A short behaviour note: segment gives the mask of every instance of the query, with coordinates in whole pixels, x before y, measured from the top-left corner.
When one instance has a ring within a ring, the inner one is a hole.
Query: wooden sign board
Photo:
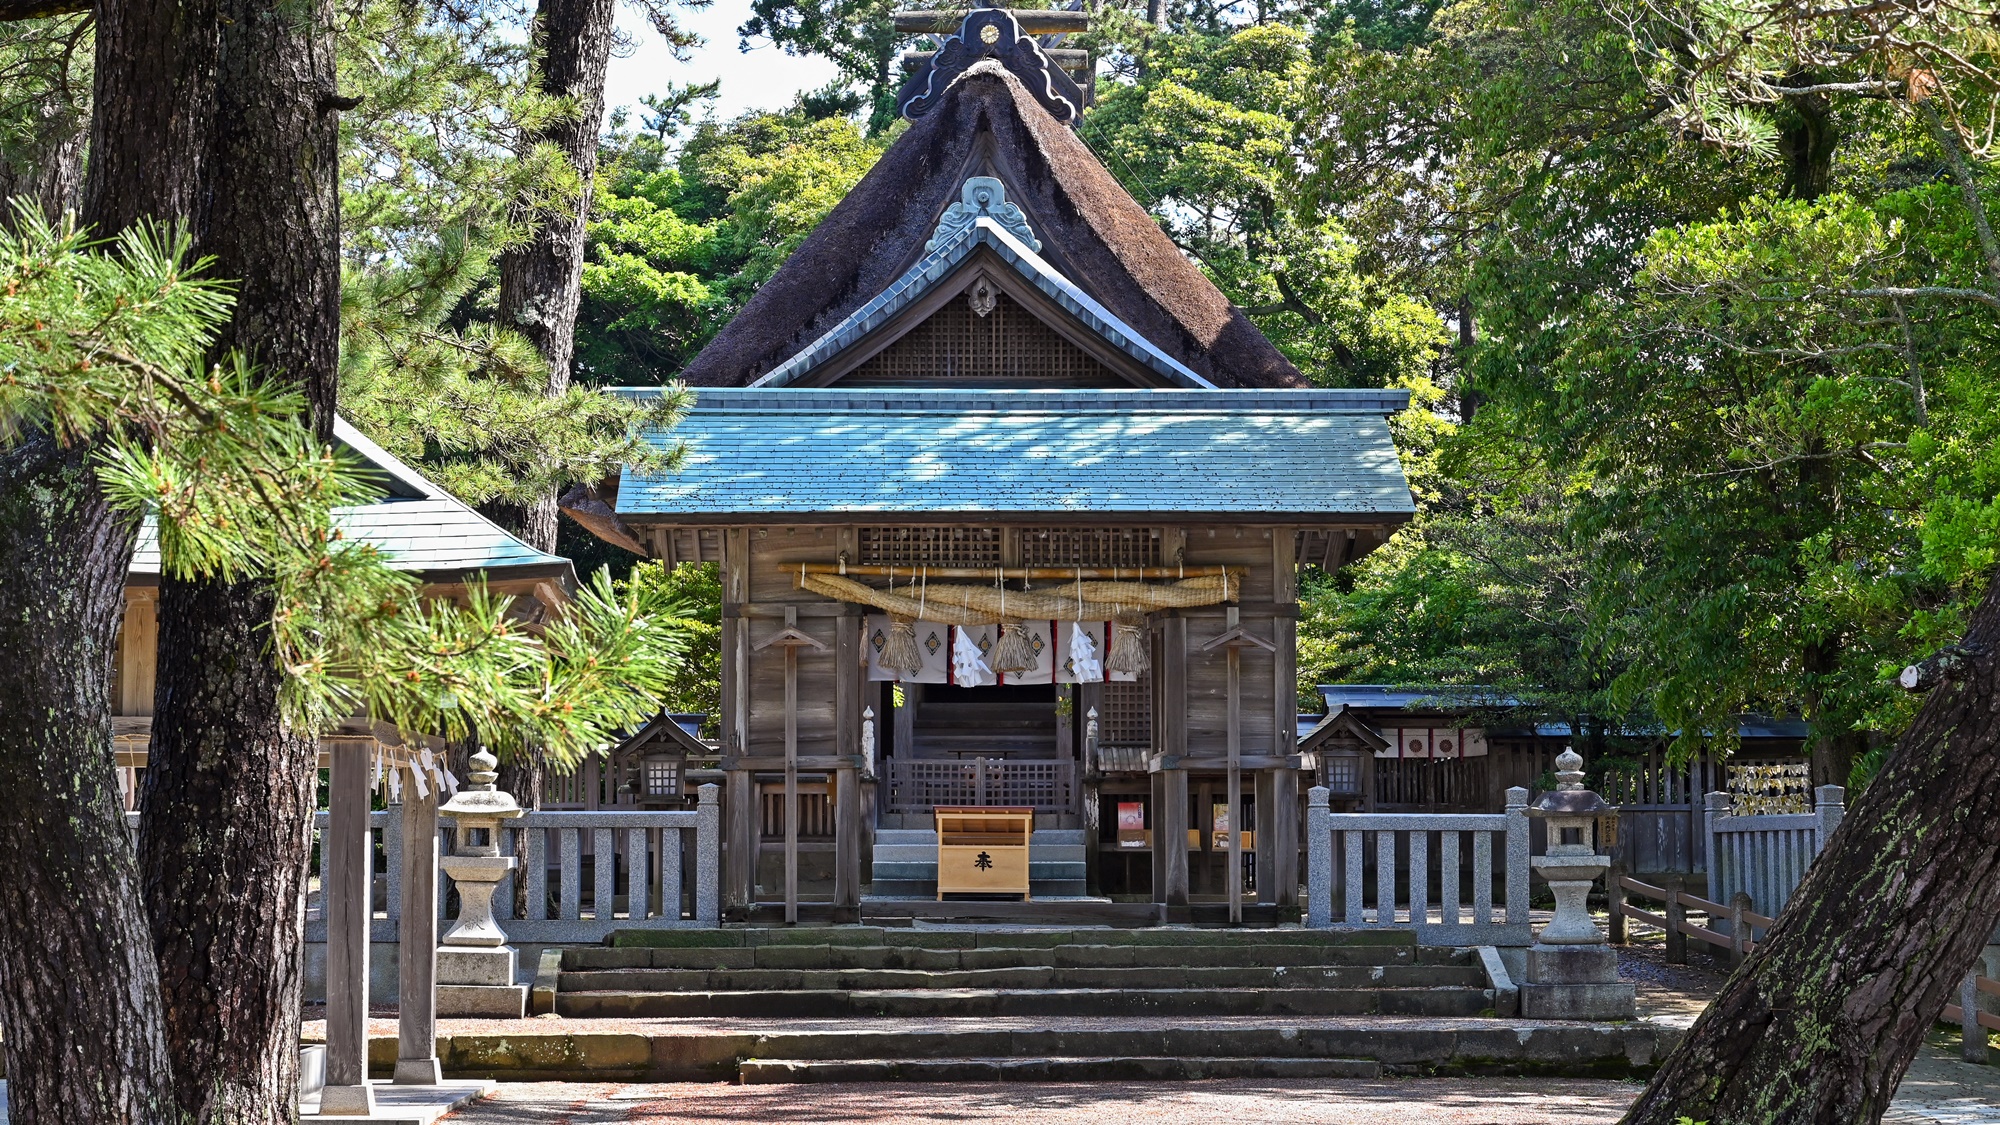
[[[1023,807],[939,807],[934,810],[938,839],[938,898],[950,893],[995,894],[1019,894],[1025,902],[1030,897],[1028,857],[1035,810]]]

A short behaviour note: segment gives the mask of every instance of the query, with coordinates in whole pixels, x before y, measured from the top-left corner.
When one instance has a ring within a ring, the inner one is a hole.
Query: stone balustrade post
[[[1332,922],[1333,861],[1329,805],[1329,790],[1322,785],[1309,788],[1306,818],[1307,848],[1308,853],[1307,884],[1308,895],[1306,925],[1312,928],[1331,928]]]
[[[698,788],[698,823],[696,832],[695,919],[698,924],[712,927],[721,925],[720,896],[721,809],[719,787],[713,783],[705,783]]]
[[[1824,851],[1833,833],[1844,817],[1844,787],[1837,785],[1826,785],[1815,789],[1815,814],[1816,818],[1815,855]]]

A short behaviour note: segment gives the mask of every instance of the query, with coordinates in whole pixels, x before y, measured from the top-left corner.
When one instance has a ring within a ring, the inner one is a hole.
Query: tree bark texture
[[[157,971],[111,752],[109,678],[135,530],[110,512],[95,478],[90,443],[62,449],[45,436],[31,434],[0,451],[0,654],[0,856],[0,1017],[8,1059],[10,1115],[17,1125],[175,1122],[172,1069]],[[188,219],[196,193],[191,150],[203,121],[205,53],[190,46],[184,30],[200,24],[199,13],[172,0],[105,0],[97,5],[90,145],[81,219],[106,237],[144,219],[174,226]]]
[[[134,529],[113,514],[100,495],[88,447],[62,448],[39,434],[0,451],[0,655],[0,895],[0,1035],[4,1035],[11,1120],[17,1125],[76,1125],[83,1122],[164,1123],[172,1121],[171,1065],[155,969],[112,754],[108,701],[114,645]]]
[[[523,216],[535,227],[532,240],[501,257],[498,301],[500,322],[522,332],[536,347],[548,366],[547,394],[560,396],[570,384],[586,233],[604,105],[604,85],[614,30],[614,0],[540,0],[534,23],[538,83],[544,93],[572,100],[577,111],[527,139],[531,144],[548,142],[560,150],[577,175],[577,194],[550,209]],[[552,492],[523,509],[502,512],[500,521],[537,549],[553,552],[556,546],[557,502]]]
[[[153,734],[144,786],[139,855],[171,1038],[176,1045],[175,1097],[191,1125],[260,1125],[294,1118],[303,919],[316,774],[317,742],[285,725],[278,702],[284,679],[267,648],[273,597],[265,583],[168,580],[162,582]],[[330,5],[319,0],[281,7],[254,0],[215,0],[213,32],[213,98],[200,166],[195,248],[216,259],[215,272],[238,281],[233,317],[218,338],[217,353],[240,349],[266,378],[297,386],[308,399],[310,425],[330,441],[334,409],[339,313],[337,134]]]
[[[1972,618],[1965,644],[1970,655],[1955,678],[1936,686],[1874,781],[1863,791],[1769,933],[1660,1069],[1625,1120],[1626,1125],[1671,1125],[1682,1116],[1719,1125],[1772,1125],[1879,1121],[1910,1061],[2000,918],[2000,579],[1995,580]]]

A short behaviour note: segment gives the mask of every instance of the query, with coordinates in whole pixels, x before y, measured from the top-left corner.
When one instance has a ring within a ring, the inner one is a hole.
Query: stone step
[[[745,1059],[738,1067],[740,1084],[875,1082],[1079,1082],[1241,1079],[1374,1079],[1380,1076],[1381,1064],[1373,1059],[1230,1058],[1217,1057],[1100,1056],[1027,1058],[987,1057],[937,1059],[812,1060]]]
[[[959,950],[982,949],[1047,949],[1072,945],[1154,947],[1288,946],[1373,950],[1383,957],[1398,949],[1424,963],[1466,962],[1470,955],[1436,947],[1418,950],[1414,934],[1402,929],[1318,930],[1298,927],[1234,929],[1164,926],[1127,930],[1101,925],[1032,925],[949,928],[934,926],[819,925],[615,930],[605,944],[621,948],[735,948],[773,946],[861,946]],[[595,950],[575,949],[571,953],[591,953]]]
[[[1032,967],[1177,968],[1192,966],[1251,967],[1418,964],[1417,950],[1407,947],[1264,945],[1211,946],[1067,945],[1050,948],[999,947],[964,949],[933,949],[899,946],[823,946],[767,945],[731,948],[659,948],[648,950],[577,950],[578,968],[637,968],[638,964],[614,964],[596,958],[615,953],[648,953],[648,967],[696,969],[902,969],[930,971]]]
[[[1154,968],[1055,968],[1046,966],[934,972],[902,969],[855,970],[699,969],[637,967],[585,969],[575,965],[593,950],[569,950],[565,956],[559,984],[562,992],[583,991],[730,992],[743,991],[967,989],[1320,988],[1386,988],[1451,987],[1481,989],[1487,985],[1483,969],[1469,965],[1355,965],[1299,967],[1191,967],[1164,972]]]
[[[1371,1060],[1393,1075],[1533,1074],[1611,1078],[1645,1077],[1678,1040],[1680,1031],[1640,1020],[1597,1024],[1476,1017],[1445,1019],[1369,1015],[1356,1017],[1121,1018],[999,1017],[853,1020],[758,1019],[637,1021],[600,1033],[567,1021],[438,1036],[438,1053],[447,1074],[527,1081],[739,1081],[743,1062],[845,1062],[894,1060],[1118,1058],[1206,1059]],[[371,1064],[384,1074],[395,1064],[396,1039],[390,1034],[370,1040]]]
[[[572,1018],[617,1018],[759,1017],[825,1019],[883,1017],[901,1018],[1054,1016],[1077,1017],[1178,1016],[1419,1016],[1444,1018],[1475,1016],[1493,1007],[1491,990],[1461,988],[1105,989],[951,989],[751,991],[720,992],[602,991],[571,992],[566,985],[556,996],[556,1014]]]

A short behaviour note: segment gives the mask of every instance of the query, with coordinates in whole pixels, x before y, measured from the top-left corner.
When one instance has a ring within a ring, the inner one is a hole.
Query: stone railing
[[[1497,814],[1332,814],[1328,808],[1329,790],[1316,786],[1309,791],[1306,825],[1308,860],[1306,925],[1321,928],[1397,928],[1414,930],[1421,944],[1527,946],[1532,940],[1529,917],[1529,827],[1526,789],[1507,789],[1505,811]],[[1496,837],[1502,858],[1503,899],[1494,903]],[[1460,891],[1463,861],[1469,848],[1470,917]],[[1366,897],[1371,835],[1375,891],[1372,909]],[[1433,878],[1439,894],[1431,896]]]
[[[1704,820],[1708,899],[1730,905],[1739,892],[1747,894],[1755,910],[1773,917],[1780,912],[1844,816],[1844,787],[1829,785],[1816,788],[1814,812],[1793,814],[1731,815],[1732,795],[1720,792],[1707,793]]]
[[[502,829],[501,853],[525,855],[527,917],[515,917],[514,874],[502,880],[493,898],[494,913],[511,942],[596,942],[615,929],[719,926],[720,818],[718,786],[702,785],[697,809],[689,811],[552,811],[526,814]],[[403,908],[400,878],[381,880],[370,940],[393,943]],[[392,811],[370,813],[370,829],[391,873],[400,871],[403,846],[400,816]],[[326,941],[326,923],[315,894],[309,904],[305,931],[309,942]],[[449,855],[452,819],[441,817],[441,853]],[[442,918],[450,879],[440,877],[437,910]],[[315,832],[325,831],[330,815],[323,810],[315,815]],[[327,856],[320,850],[320,885],[327,885]],[[586,857],[592,870],[589,887],[583,882]]]

